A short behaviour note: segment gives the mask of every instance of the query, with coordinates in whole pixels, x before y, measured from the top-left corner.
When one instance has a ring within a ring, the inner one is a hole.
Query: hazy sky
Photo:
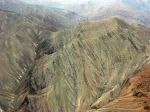
[[[35,3],[42,4],[49,2],[57,2],[67,4],[77,4],[84,3],[90,1],[95,1],[93,0],[23,0],[21,1],[26,1],[31,3]],[[104,0],[104,1],[105,1],[106,0]]]
[[[115,2],[113,3],[120,1],[124,1],[129,2],[133,1],[140,2],[145,1],[143,2],[147,2],[150,0],[22,0],[20,1],[25,1],[29,3],[46,4],[44,3],[53,2],[57,2],[65,4],[79,4],[84,3],[90,1],[96,1],[103,4],[104,3],[108,3]]]

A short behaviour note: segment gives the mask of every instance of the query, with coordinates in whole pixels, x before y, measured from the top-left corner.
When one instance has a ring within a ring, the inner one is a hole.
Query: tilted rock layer
[[[83,23],[78,26],[71,29],[65,30],[52,34],[51,37],[46,39],[45,41],[50,42],[51,46],[53,46],[55,52],[49,54],[43,55],[40,59],[36,60],[35,64],[33,68],[29,82],[29,95],[27,95],[27,100],[26,111],[33,112],[85,112],[94,109],[98,109],[102,107],[113,100],[118,96],[121,89],[129,77],[133,74],[144,64],[148,57],[146,51],[146,41],[138,35],[135,29],[123,21],[116,18],[114,19],[99,22]]]
[[[0,63],[0,107],[7,112],[12,111],[12,110],[17,111],[22,104],[23,104],[25,96],[27,95],[27,89],[28,75],[29,68],[31,68],[33,63],[36,56],[35,49],[39,40],[44,36],[44,37],[51,32],[49,29],[49,31],[45,28],[43,27],[41,22],[40,21],[40,20],[33,16],[23,16],[19,14],[15,13],[9,12],[0,11]]]
[[[141,68],[141,67],[148,59],[148,50],[146,45],[148,44],[148,36],[145,36],[143,30],[143,34],[139,33],[140,29],[131,26],[121,20],[116,18],[103,21],[90,22],[82,23],[74,27],[57,31],[54,24],[51,25],[51,20],[45,28],[45,22],[41,20],[39,16],[30,14],[26,15],[21,15],[14,12],[10,12],[0,11],[0,64],[0,109],[6,112],[78,112],[95,111],[102,108],[117,97],[122,88],[130,77]],[[135,93],[136,96],[138,93]]]

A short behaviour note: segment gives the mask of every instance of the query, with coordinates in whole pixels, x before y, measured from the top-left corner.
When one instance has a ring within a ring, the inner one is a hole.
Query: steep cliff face
[[[122,87],[126,82],[128,78],[132,76],[145,62],[148,58],[146,51],[146,44],[143,38],[140,37],[135,29],[123,21],[116,18],[108,20],[99,22],[83,23],[78,26],[71,29],[67,29],[53,34],[48,38],[41,42],[41,46],[39,43],[38,51],[43,48],[45,51],[41,53],[40,58],[36,60],[35,64],[30,74],[28,86],[29,88],[29,94],[27,95],[24,107],[21,111],[38,112],[84,112],[89,111],[93,109],[98,109],[102,107],[113,100],[118,96],[120,91]]]

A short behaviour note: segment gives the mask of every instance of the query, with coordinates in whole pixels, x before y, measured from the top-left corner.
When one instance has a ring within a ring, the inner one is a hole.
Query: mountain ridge
[[[145,63],[149,63],[150,59],[149,34],[150,36],[150,28],[140,24],[139,23],[140,18],[133,24],[126,19],[138,19],[134,18],[126,17],[122,19],[118,18],[115,14],[121,15],[121,13],[128,14],[131,12],[129,16],[138,12],[135,12],[124,4],[120,7],[107,10],[104,9],[103,13],[108,12],[108,14],[114,11],[113,16],[108,16],[107,18],[87,19],[80,16],[80,14],[73,11],[68,11],[55,8],[41,6],[39,5],[31,5],[20,2],[16,6],[15,1],[9,1],[9,5],[3,5],[0,3],[0,26],[0,80],[0,111],[9,112],[98,112],[116,109],[121,109],[118,111],[130,110],[128,111],[139,110],[142,112],[149,110],[149,99],[144,95],[148,96],[149,83],[145,83],[145,81],[149,81],[149,67]],[[86,5],[81,4],[83,8],[83,15],[85,10],[88,12]],[[129,100],[130,100],[131,105],[127,105]],[[22,8],[22,11],[16,9],[18,8]],[[125,93],[127,95],[125,100],[124,97]],[[93,4],[92,8],[96,11]],[[120,104],[115,102],[117,101],[122,103]],[[138,100],[133,102],[132,99]],[[88,2],[90,5],[92,2]],[[136,105],[140,103],[142,105]]]
[[[58,32],[53,38],[49,38],[54,45],[53,45],[56,50],[53,54],[46,54],[42,56],[39,60],[37,60],[31,75],[30,90],[31,93],[27,96],[28,101],[29,111],[38,112],[43,111],[51,111],[55,112],[64,111],[76,111],[78,112],[83,111],[87,111],[93,108],[99,108],[109,102],[108,100],[109,98],[112,100],[119,95],[116,91],[120,91],[121,86],[127,78],[129,73],[131,74],[141,67],[140,65],[146,58],[144,47],[138,44],[139,37],[134,36],[130,37],[130,33],[128,32],[134,30],[131,26],[119,19],[114,19],[108,20],[101,22],[84,23],[72,29],[69,29],[65,31]],[[90,105],[99,98],[103,98],[102,99],[101,103],[95,106]],[[128,48],[129,49],[120,46],[125,42]],[[107,96],[110,92],[113,92],[114,96]],[[127,67],[117,69],[117,66],[125,66]],[[126,62],[128,60],[128,56],[132,57],[130,61]],[[121,80],[114,81],[115,79],[114,77],[121,79]],[[109,85],[106,84],[108,78]],[[136,33],[133,31],[133,35]],[[119,50],[123,48],[125,50]],[[115,61],[117,57],[118,61]],[[114,69],[110,68],[114,66]],[[39,106],[41,110],[38,110]],[[61,35],[61,40],[59,39]],[[100,59],[102,61],[97,61]],[[120,63],[122,65],[117,65]],[[47,102],[50,100],[52,102]],[[132,52],[129,51],[132,49]],[[130,52],[129,54],[126,52]],[[118,54],[120,57],[119,59]],[[115,28],[115,30],[112,29]],[[75,33],[80,32],[81,33]],[[36,104],[33,103],[36,102]]]
[[[131,5],[130,2],[127,0],[106,0],[103,4],[103,1],[102,0],[98,1],[96,0],[94,1],[90,1],[90,2],[78,5],[68,6],[68,11],[69,9],[71,10],[85,16],[89,18],[89,20],[93,20],[91,19],[98,20],[105,19],[109,17],[117,17],[126,20],[127,22],[146,25],[147,26],[149,27],[150,23],[149,18],[150,18],[149,13],[150,9],[148,9],[147,5],[148,5],[147,1],[141,1],[139,2],[135,1],[131,1]],[[143,4],[147,4],[143,6],[142,7],[144,8],[140,8],[140,4],[141,5]],[[137,3],[138,5],[138,6],[136,5]]]

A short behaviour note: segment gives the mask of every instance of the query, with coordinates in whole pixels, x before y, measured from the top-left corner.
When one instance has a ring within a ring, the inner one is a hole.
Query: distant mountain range
[[[46,6],[41,4],[42,5],[29,4],[20,0],[0,0],[0,10],[12,12],[24,15],[34,15],[39,18],[40,18],[44,25],[48,26],[52,27],[50,26],[56,27],[53,29],[59,29],[57,28],[62,27],[71,26],[77,24],[82,21],[86,20],[86,18],[74,12],[58,7],[61,5],[59,4],[54,2],[50,3],[52,5],[48,5],[48,3]]]
[[[73,20],[73,21],[77,21],[74,23],[77,23],[84,20],[84,22],[87,18],[90,20],[96,20],[103,19],[111,17],[118,17],[125,20],[135,24],[142,24],[148,26],[150,26],[150,1],[148,0],[103,0],[89,0],[88,2],[75,4],[65,4],[57,2],[52,1],[44,3],[45,2],[28,0],[27,1],[23,0],[10,0],[12,1],[6,0],[1,0],[0,3],[0,9],[4,9],[13,11],[21,13],[30,13],[28,12],[36,13],[34,12],[44,13],[48,11],[49,9],[51,12],[55,12],[56,10],[59,12],[63,13],[65,19],[68,16],[74,19]],[[72,24],[72,21],[68,21],[67,19],[66,23],[68,23]],[[36,4],[36,9],[35,7]],[[65,14],[66,12],[66,16]]]
[[[118,17],[134,23],[139,23],[145,25],[150,26],[150,6],[150,1],[148,0],[104,0],[106,1],[100,0],[93,0],[95,1],[90,1],[86,3],[78,5],[68,5],[67,8],[69,10],[74,11],[79,14],[88,17],[90,19],[104,19],[110,17]]]
[[[150,4],[150,1],[148,0],[122,0],[124,3],[130,6],[143,11],[146,12],[150,13],[150,6],[149,8]]]

